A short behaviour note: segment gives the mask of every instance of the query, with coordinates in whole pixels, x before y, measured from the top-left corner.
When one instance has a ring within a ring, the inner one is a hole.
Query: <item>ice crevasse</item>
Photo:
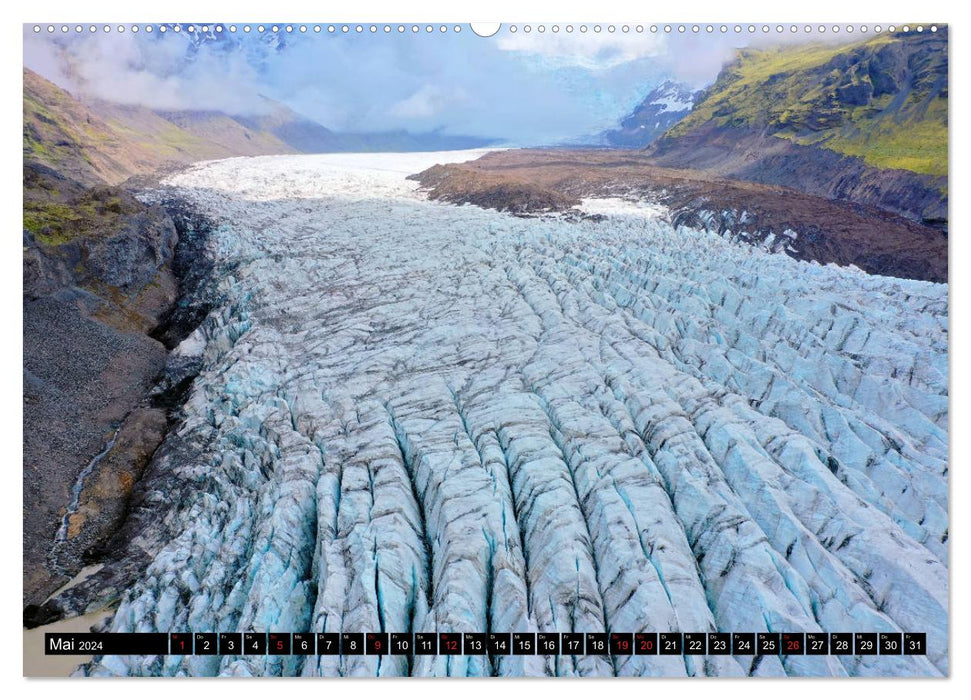
[[[145,496],[161,514],[151,531],[132,539],[149,558],[109,624],[112,631],[549,631],[928,632],[928,656],[539,656],[99,657],[78,672],[93,675],[938,675],[948,673],[947,542],[948,393],[947,286],[867,275],[859,271],[802,262],[652,218],[621,213],[600,220],[526,219],[484,209],[428,202],[404,176],[461,153],[240,158],[208,163],[168,178],[165,189],[217,224],[206,241],[221,302],[175,353],[202,359],[181,418],[148,470],[161,487]]]

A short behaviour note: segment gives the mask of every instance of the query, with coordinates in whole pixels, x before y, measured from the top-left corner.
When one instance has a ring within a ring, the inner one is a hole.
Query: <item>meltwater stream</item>
[[[70,491],[71,499],[61,520],[61,524],[55,536],[55,548],[67,541],[70,530],[71,519],[78,511],[82,494],[87,478],[106,456],[110,453],[114,446],[118,435],[117,427],[112,433],[102,450],[90,460],[78,475]]]
[[[606,220],[523,219],[492,211],[427,202],[405,175],[474,153],[260,157],[210,162],[170,178],[166,185],[217,225],[208,242],[222,302],[176,352],[202,359],[180,423],[150,467],[148,477],[170,485],[148,493],[165,513],[139,541],[151,561],[124,595],[109,629],[116,631],[849,631],[927,631],[929,656],[483,657],[100,657],[82,671],[94,675],[518,675],[939,675],[948,669],[947,608],[948,287],[804,263],[689,229],[673,229],[651,208],[608,207]]]

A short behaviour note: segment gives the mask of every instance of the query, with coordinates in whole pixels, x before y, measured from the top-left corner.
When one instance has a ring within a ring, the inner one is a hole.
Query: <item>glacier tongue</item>
[[[947,287],[804,263],[642,216],[614,216],[603,222],[521,219],[487,210],[426,202],[404,176],[440,161],[477,155],[444,153],[241,158],[208,163],[170,178],[167,185],[220,226],[208,241],[224,298],[183,350],[203,358],[175,439],[195,449],[162,451],[150,469],[176,480],[178,497],[159,491],[168,537],[122,602],[110,626],[113,631],[838,631],[927,631],[929,656],[646,657],[323,656],[319,657],[101,657],[83,670],[90,675],[936,675],[947,672],[947,458],[948,436]]]

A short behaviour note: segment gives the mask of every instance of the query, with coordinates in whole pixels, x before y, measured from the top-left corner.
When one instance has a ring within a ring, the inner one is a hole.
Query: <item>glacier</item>
[[[150,477],[170,485],[148,494],[160,511],[156,532],[134,538],[150,558],[108,623],[108,631],[559,631],[868,631],[927,631],[928,656],[544,656],[98,657],[77,672],[86,675],[559,676],[935,676],[948,674],[948,285],[872,276],[853,269],[802,262],[705,231],[671,226],[653,211],[585,201],[603,220],[567,220],[557,215],[523,218],[470,206],[429,202],[406,175],[478,152],[253,157],[208,162],[169,177],[156,196],[179,197],[216,224],[205,243],[221,301],[174,353],[201,363],[178,424],[150,466]]]

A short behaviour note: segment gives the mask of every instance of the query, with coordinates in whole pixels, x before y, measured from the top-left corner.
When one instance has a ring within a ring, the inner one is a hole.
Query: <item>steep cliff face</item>
[[[946,26],[933,32],[885,35],[852,45],[804,45],[765,50],[745,50],[721,72],[716,82],[701,95],[691,113],[669,130],[651,150],[660,165],[702,168],[723,176],[786,186],[810,193],[879,207],[945,228],[947,220],[948,37]]]
[[[85,187],[43,166],[26,164],[24,174],[23,281],[24,398],[24,605],[37,605],[81,568],[87,552],[109,536],[121,519],[132,487],[165,432],[166,411],[140,403],[165,365],[166,347],[148,334],[163,322],[176,297],[178,284],[170,266],[178,238],[173,222],[162,209],[142,205],[124,190],[111,186]]]

